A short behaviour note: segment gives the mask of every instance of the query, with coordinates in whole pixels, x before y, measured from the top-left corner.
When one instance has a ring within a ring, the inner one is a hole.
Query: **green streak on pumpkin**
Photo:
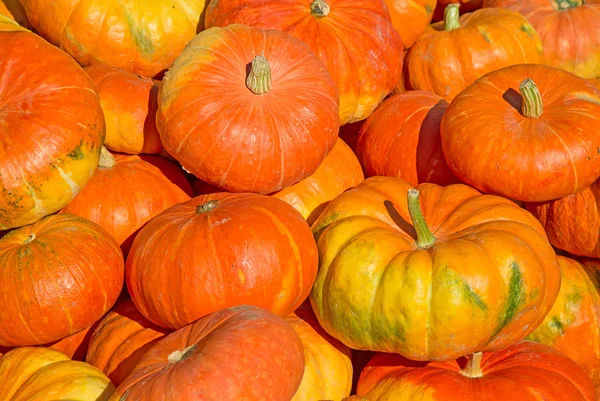
[[[486,42],[491,43],[492,43],[491,37],[489,36],[489,32],[487,32],[483,29],[480,27],[478,27],[478,31],[486,41]]]
[[[535,32],[532,26],[528,24],[523,24],[522,26],[521,24],[520,30],[526,33],[530,38],[533,37],[533,33]]]
[[[318,225],[313,226],[312,231],[314,236],[320,236],[321,233],[331,224],[340,219],[341,215],[340,213],[336,212],[334,212],[321,221]]]
[[[550,321],[548,324],[548,326],[552,332],[561,336],[565,335],[564,334],[563,324],[562,323],[558,317],[554,316]]]
[[[426,6],[425,4],[425,9],[427,14],[431,14],[433,11],[433,9],[427,4]]]
[[[147,59],[151,58],[155,50],[152,41],[144,27],[138,27],[132,16],[128,10],[123,10],[126,21],[133,37],[136,43],[137,48],[139,49],[142,56]]]
[[[487,313],[488,308],[486,303],[483,300],[473,289],[467,281],[455,271],[447,265],[445,268],[445,279],[446,283],[449,287],[453,287],[457,286],[460,290],[463,297],[463,300],[475,306],[481,310]]]
[[[85,155],[81,149],[82,144],[78,144],[73,150],[67,154],[67,157],[71,158],[75,160],[81,160],[85,158]]]
[[[521,306],[525,301],[524,278],[519,266],[514,260],[510,266],[511,271],[510,274],[508,290],[508,299],[506,309],[500,325],[500,329],[502,328],[512,321]]]

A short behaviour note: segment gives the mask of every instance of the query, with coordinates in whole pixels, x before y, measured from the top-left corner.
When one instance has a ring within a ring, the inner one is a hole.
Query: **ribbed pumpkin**
[[[104,113],[106,125],[106,138],[104,144],[109,150],[131,154],[159,154],[162,150],[162,145],[156,125],[157,98],[159,81],[154,80],[106,65],[96,65],[84,68],[93,81]]]
[[[334,146],[339,128],[338,101],[335,85],[324,66],[305,43],[287,34],[273,30],[264,30],[241,25],[232,25],[225,28],[211,28],[201,33],[192,40],[164,77],[159,90],[157,124],[165,150],[180,162],[185,169],[200,179],[231,192],[269,193],[280,190],[311,175]]]
[[[600,91],[588,81],[565,71],[542,65],[518,65],[495,71],[481,78],[454,99],[443,118],[441,127],[442,145],[449,167],[459,179],[483,192],[497,194],[516,200],[527,202],[543,202],[560,198],[579,192],[592,184],[600,175]]]
[[[520,13],[528,19],[539,34],[543,44],[545,61],[548,65],[563,69],[585,78],[600,78],[600,0],[484,0],[484,7],[500,7],[512,10]]]
[[[119,244],[124,254],[127,254],[137,231],[152,218],[173,205],[189,200],[192,193],[191,187],[182,171],[172,162],[158,156],[112,155],[107,150],[103,149],[98,169],[88,184],[69,205],[62,209],[61,213],[70,213],[90,220],[105,228]]]
[[[117,386],[129,375],[142,357],[153,345],[166,335],[168,331],[153,324],[141,315],[131,300],[125,300],[112,309],[102,320],[94,331],[90,340],[86,362],[102,370],[111,380]]]
[[[123,256],[116,242],[104,229],[92,222],[73,215],[64,214],[45,217],[32,225],[13,230],[0,239],[0,264],[3,268],[0,277],[0,306],[0,345],[13,346],[41,345],[60,340],[83,330],[101,318],[111,307],[121,292],[123,281]]]
[[[42,217],[57,211],[66,205],[90,179],[96,168],[105,133],[102,110],[91,80],[81,67],[64,52],[51,45],[35,34],[26,31],[0,32],[0,66],[4,79],[0,79],[0,141],[3,145],[0,160],[0,229],[19,227],[33,223]],[[36,54],[36,62],[31,62],[31,54]]]
[[[516,12],[503,9],[482,9],[459,17],[457,3],[447,6],[444,21],[433,25],[436,33],[422,36],[407,53],[405,67],[405,84],[408,89],[429,91],[439,95],[450,101],[460,92],[480,77],[495,70],[517,64],[528,63],[536,64],[542,62],[542,51],[541,40],[529,22],[521,15]]]
[[[389,10],[392,24],[394,28],[400,35],[405,49],[410,48],[422,34],[431,21],[438,0],[384,0]]]
[[[161,401],[192,401],[199,400],[240,401],[289,401],[300,384],[304,368],[304,358],[302,342],[293,329],[280,318],[263,309],[249,306],[240,306],[218,311],[163,338],[144,355],[133,372],[118,388],[110,401],[154,400],[159,393]]]
[[[524,341],[498,352],[473,355],[466,361],[464,357],[456,361],[436,362],[418,362],[407,360],[398,355],[388,354],[376,354],[361,374],[357,391],[359,395],[364,395],[370,401],[447,401],[503,401],[507,400],[530,401],[538,400],[551,401],[595,401],[596,397],[594,385],[587,374],[574,362],[562,354],[545,345]]]
[[[442,149],[440,133],[440,123],[448,105],[444,99],[433,93],[422,91],[410,91],[391,96],[367,119],[360,132],[356,152],[368,176],[396,176],[404,179],[412,185],[427,182],[445,185],[459,182],[448,168]]]
[[[45,0],[20,0],[33,27],[45,38],[65,50],[82,65],[105,64],[150,77],[169,67],[185,46],[203,26],[201,18],[205,4],[205,0],[157,0],[142,3],[132,0],[120,0],[113,2],[101,0],[57,0],[49,2]]]
[[[215,311],[235,305],[250,304],[266,308],[283,317],[294,311],[307,297],[316,275],[318,265],[316,245],[308,226],[299,212],[285,202],[274,197],[261,195],[217,193],[198,197],[171,207],[148,222],[136,236],[126,262],[126,277],[128,290],[135,305],[146,318],[162,327],[177,329]]]
[[[0,360],[0,399],[7,401],[38,401],[61,400],[94,401],[108,401],[115,388],[108,378],[98,369],[83,362],[72,361],[62,353],[47,348],[31,347],[23,347],[11,351],[3,356]]]
[[[405,180],[389,177],[372,177],[333,200],[313,225],[313,231],[318,239],[320,265],[310,300],[319,322],[328,333],[353,349],[398,353],[413,360],[448,360],[475,352],[500,350],[530,334],[542,321],[556,299],[560,283],[560,272],[556,256],[539,222],[528,212],[505,198],[481,194],[468,186],[459,184],[443,187],[432,184],[420,184],[414,190]]]
[[[561,269],[561,287],[557,298],[552,308],[541,325],[532,333],[528,337],[528,339],[548,345],[561,352],[579,364],[591,377],[597,386],[600,385],[600,297],[598,292],[600,288],[600,262],[592,259],[587,260],[582,263],[566,257],[558,256]]]
[[[390,21],[390,15],[384,0],[274,0],[267,2],[263,0],[232,0],[226,1],[212,0],[207,8],[205,20],[206,27],[217,26],[223,27],[234,23],[238,23],[268,29],[275,29],[289,33],[307,43],[315,54],[324,62],[336,85],[339,93],[339,113],[341,125],[367,118],[377,106],[394,88],[401,78],[402,64],[402,39],[394,29]],[[314,87],[314,82],[306,85],[306,89]]]

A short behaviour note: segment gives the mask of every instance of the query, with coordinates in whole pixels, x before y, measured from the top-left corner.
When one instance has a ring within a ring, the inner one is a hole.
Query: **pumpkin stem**
[[[197,215],[198,214],[206,213],[211,211],[217,206],[218,202],[217,200],[212,200],[197,206],[196,211]]]
[[[584,5],[584,0],[558,0],[556,3],[557,9],[562,11],[568,9],[573,8]]]
[[[192,345],[185,348],[185,349],[181,351],[177,350],[172,353],[168,355],[168,361],[171,365],[172,364],[176,363],[190,356],[192,352],[196,347],[196,345]]]
[[[261,95],[270,91],[271,87],[271,71],[268,62],[264,56],[260,55],[259,56],[255,56],[251,64],[251,69],[246,80],[247,87],[256,95]]]
[[[33,234],[28,235],[26,239],[23,242],[24,245],[28,244],[34,240],[35,240],[36,237],[35,234],[31,233]]]
[[[476,352],[468,357],[468,362],[464,369],[461,370],[460,373],[470,378],[478,378],[483,376],[483,373],[481,367],[482,356],[482,352]]]
[[[99,157],[98,167],[103,168],[113,168],[116,162],[114,157],[104,146],[101,148],[100,159]]]
[[[459,20],[459,14],[460,16],[459,10],[460,4],[454,3],[447,6],[444,11],[444,27],[446,31],[450,31],[456,29],[461,28]]]
[[[541,116],[543,112],[543,105],[541,95],[537,86],[533,80],[528,78],[522,82],[519,88],[519,90],[522,96],[522,113],[525,117],[532,118],[537,118]]]
[[[435,238],[429,229],[424,218],[419,201],[419,191],[415,189],[410,189],[408,192],[408,208],[411,219],[417,235],[416,243],[419,248],[425,249],[434,244]]]
[[[330,7],[325,0],[315,0],[310,4],[311,16],[312,14],[315,18],[320,19],[327,16],[330,12]]]

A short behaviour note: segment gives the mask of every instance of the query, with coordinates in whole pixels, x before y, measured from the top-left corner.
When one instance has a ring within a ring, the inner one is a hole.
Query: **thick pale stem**
[[[522,112],[523,116],[530,118],[537,118],[541,116],[543,112],[543,104],[542,100],[541,95],[537,86],[533,80],[528,78],[522,82],[519,88],[520,92],[522,96]]]
[[[446,31],[450,31],[461,27],[459,20],[459,9],[460,5],[456,3],[447,5],[444,11],[444,27]]]
[[[33,234],[28,235],[26,239],[23,242],[24,245],[28,244],[34,240],[35,240],[36,237],[35,234],[31,233]]]
[[[193,351],[196,347],[196,345],[192,345],[187,347],[181,351],[178,350],[168,355],[168,361],[171,365],[172,364],[176,363],[190,356]]]
[[[114,156],[103,146],[101,149],[100,158],[98,163],[98,167],[103,168],[113,168],[116,162]]]
[[[557,8],[557,9],[562,11],[581,6],[585,4],[585,0],[557,0],[556,4]]]
[[[435,238],[428,227],[422,212],[419,200],[419,191],[415,189],[410,189],[408,192],[408,208],[411,219],[417,235],[416,243],[418,247],[424,249],[429,247],[435,243]]]
[[[330,12],[330,7],[325,0],[315,0],[311,3],[310,7],[311,13],[315,18],[320,19],[326,17]]]
[[[254,57],[251,65],[251,69],[246,80],[247,87],[256,95],[261,95],[270,91],[271,87],[271,71],[268,62],[264,56],[259,55]]]
[[[217,200],[212,200],[197,206],[196,211],[197,215],[198,214],[206,213],[211,211],[217,206],[218,202]]]
[[[482,352],[477,352],[468,357],[468,361],[467,364],[463,370],[461,370],[461,374],[470,378],[478,378],[483,376],[483,373],[481,367],[482,356]]]

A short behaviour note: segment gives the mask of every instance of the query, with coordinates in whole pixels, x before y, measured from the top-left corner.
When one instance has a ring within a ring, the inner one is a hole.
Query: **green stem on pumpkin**
[[[171,365],[189,357],[196,347],[196,345],[187,346],[183,351],[177,350],[172,353],[168,355],[168,361]]]
[[[421,209],[419,198],[419,191],[415,189],[410,189],[408,192],[408,210],[417,236],[416,243],[419,248],[427,248],[434,244],[436,239],[429,229],[427,225]]]
[[[310,4],[311,16],[312,14],[315,18],[320,19],[326,17],[330,12],[330,7],[325,0],[315,0]]]
[[[246,80],[247,87],[256,95],[261,95],[270,91],[271,87],[271,71],[268,62],[264,56],[260,55],[255,56],[251,64],[251,69]]]
[[[585,0],[557,0],[556,3],[557,9],[561,11],[581,6],[585,4]]]
[[[206,213],[211,211],[217,206],[218,202],[217,200],[211,200],[207,202],[200,205],[196,207],[196,213],[199,214]]]
[[[537,86],[533,80],[528,78],[522,82],[519,88],[519,90],[522,96],[522,112],[523,116],[530,118],[537,118],[541,116],[543,112],[543,104],[542,100],[541,95]]]
[[[461,370],[461,374],[467,377],[472,378],[479,378],[483,376],[483,373],[481,367],[482,356],[482,352],[476,352],[468,357],[468,362],[464,369]]]
[[[460,4],[454,3],[445,7],[444,14],[444,30],[449,31],[456,29],[461,28],[459,20],[459,14],[460,16],[459,10]]]
[[[36,238],[35,234],[31,233],[33,234],[28,235],[26,239],[23,241],[23,245],[29,244],[31,242]]]
[[[114,156],[103,146],[101,149],[100,156],[98,164],[98,167],[103,168],[113,168],[116,162]]]

